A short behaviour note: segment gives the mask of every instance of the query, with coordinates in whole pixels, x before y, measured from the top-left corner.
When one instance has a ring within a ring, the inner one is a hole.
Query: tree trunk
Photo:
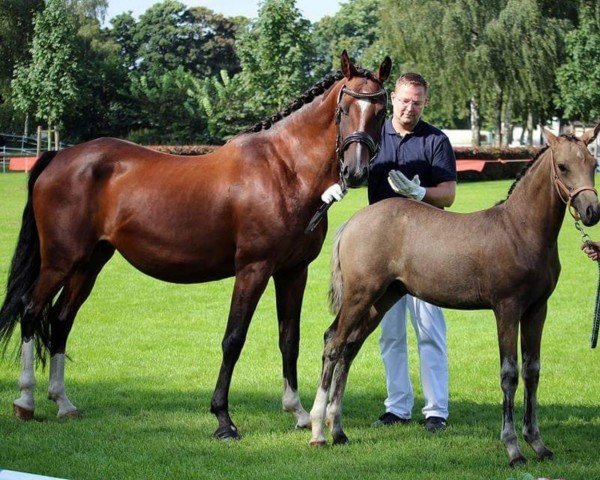
[[[477,99],[475,95],[472,95],[470,102],[470,110],[471,132],[471,146],[481,146],[481,140],[480,129],[481,131],[480,118],[479,105]]]
[[[507,96],[503,111],[502,132],[502,147],[508,147],[512,142],[513,138],[512,117],[511,101],[510,96]]]
[[[526,125],[527,133],[527,145],[532,146],[533,144],[533,133],[534,127],[533,118],[533,114],[530,109],[528,112],[527,119],[527,127]]]
[[[501,147],[502,143],[502,111],[503,97],[502,90],[498,89],[497,97],[496,98],[494,126],[495,130],[494,147]]]

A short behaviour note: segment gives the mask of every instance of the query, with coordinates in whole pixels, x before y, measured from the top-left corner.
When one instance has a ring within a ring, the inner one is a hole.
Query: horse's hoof
[[[309,429],[311,428],[311,424],[309,420],[308,423],[300,423],[300,422],[295,425],[295,429],[298,430],[305,429]]]
[[[527,464],[527,459],[521,455],[510,460],[509,465],[512,468],[523,466]]]
[[[27,421],[32,420],[34,417],[34,412],[35,411],[26,409],[15,404],[13,404],[13,409],[15,417],[16,417],[22,420]]]
[[[240,437],[236,427],[232,425],[227,425],[219,428],[214,432],[213,437],[221,441],[238,440]]]
[[[60,419],[66,419],[64,420],[72,419],[76,419],[80,418],[80,414],[79,410],[75,409],[75,410],[68,411],[64,413],[58,413],[57,416]]]
[[[344,433],[340,433],[342,434],[335,435],[333,439],[333,444],[336,445],[344,445],[349,443],[349,439],[348,438]]]
[[[327,444],[326,440],[322,439],[324,440],[311,440],[310,443],[309,443],[311,447],[323,447],[327,445]]]

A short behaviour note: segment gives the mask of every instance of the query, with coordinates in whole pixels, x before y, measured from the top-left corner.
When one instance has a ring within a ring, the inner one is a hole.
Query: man
[[[368,195],[370,204],[392,197],[401,196],[428,203],[439,208],[449,207],[454,202],[456,187],[456,161],[448,138],[440,130],[420,119],[428,100],[428,84],[422,76],[415,73],[406,73],[399,78],[391,95],[393,116],[383,124],[379,149],[372,163],[368,186]],[[426,429],[431,432],[445,429],[448,415],[448,373],[446,347],[446,329],[444,317],[441,309],[409,295],[406,295],[387,312],[381,323],[380,349],[386,373],[387,398],[385,402],[386,412],[373,424],[377,426],[410,422],[414,400],[409,373],[406,331],[406,310],[410,312],[411,320],[416,332],[420,362],[421,381],[426,404],[423,409]],[[339,186],[335,185],[323,192],[322,199],[327,203],[343,198]]]

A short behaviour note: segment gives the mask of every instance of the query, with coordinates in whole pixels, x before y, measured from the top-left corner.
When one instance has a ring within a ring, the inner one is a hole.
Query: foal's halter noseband
[[[592,191],[597,195],[597,190],[591,186],[583,186],[576,188],[566,186],[559,176],[556,162],[553,153],[552,149],[550,146],[551,166],[551,174],[557,193],[562,202],[566,205],[569,212],[575,220],[580,220],[579,214],[576,209],[572,206],[572,202],[577,195],[585,190]]]
[[[387,90],[383,87],[372,93],[357,92],[344,85],[338,94],[337,107],[335,117],[337,128],[336,147],[335,154],[341,165],[343,162],[343,156],[344,152],[351,143],[361,143],[367,146],[372,161],[377,151],[378,146],[370,135],[364,131],[356,131],[348,135],[343,140],[341,133],[341,116],[346,115],[341,108],[341,100],[343,95],[347,94],[357,99],[365,99],[369,100],[384,97],[385,105],[387,108]]]

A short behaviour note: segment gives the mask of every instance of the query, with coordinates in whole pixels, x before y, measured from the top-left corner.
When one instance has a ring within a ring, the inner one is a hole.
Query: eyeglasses
[[[412,106],[415,108],[421,108],[425,105],[425,101],[418,101],[403,99],[396,97],[395,100],[398,101],[401,106],[406,107]]]

